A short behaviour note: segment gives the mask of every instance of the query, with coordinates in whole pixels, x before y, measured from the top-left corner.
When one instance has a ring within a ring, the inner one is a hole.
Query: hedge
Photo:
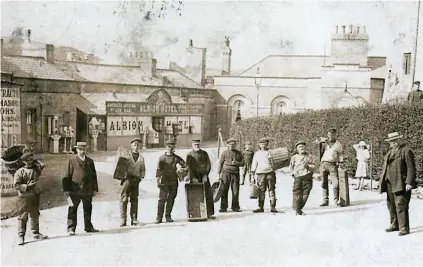
[[[382,167],[383,157],[389,149],[389,145],[385,140],[390,132],[398,132],[404,135],[403,141],[411,148],[414,153],[417,167],[418,181],[423,181],[423,108],[423,104],[396,103],[398,104],[368,105],[360,107],[298,112],[300,113],[274,116],[249,118],[233,124],[230,130],[230,136],[239,140],[241,148],[247,139],[257,146],[259,138],[268,137],[272,140],[271,147],[287,147],[292,154],[295,150],[294,146],[296,141],[303,140],[307,142],[310,152],[316,157],[318,145],[313,143],[317,138],[326,136],[328,129],[333,127],[338,130],[338,140],[344,145],[346,166],[350,174],[354,175],[356,166],[355,151],[352,146],[362,140],[372,145],[373,158],[372,163],[373,177],[377,180]]]

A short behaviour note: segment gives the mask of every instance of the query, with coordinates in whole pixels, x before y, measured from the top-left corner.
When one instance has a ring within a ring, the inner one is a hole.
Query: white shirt
[[[83,161],[85,161],[85,154],[82,158],[79,154],[78,157]]]
[[[326,145],[325,150],[321,160],[321,162],[330,162],[335,163],[342,162],[343,160],[343,148],[340,142],[336,141],[335,142],[331,147],[327,142]]]
[[[270,153],[267,149],[267,151],[259,150],[254,154],[252,164],[251,170],[252,172],[260,174],[273,172],[273,169],[271,165],[270,158]]]

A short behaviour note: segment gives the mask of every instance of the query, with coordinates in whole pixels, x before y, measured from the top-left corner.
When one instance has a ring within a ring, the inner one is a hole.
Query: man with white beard
[[[186,162],[188,170],[188,178],[189,182],[195,183],[196,182],[203,183],[205,188],[206,199],[207,213],[208,219],[215,219],[214,214],[214,208],[213,193],[208,175],[209,175],[211,168],[211,162],[208,153],[200,148],[200,140],[192,140],[192,146],[193,150],[188,153],[187,156]]]

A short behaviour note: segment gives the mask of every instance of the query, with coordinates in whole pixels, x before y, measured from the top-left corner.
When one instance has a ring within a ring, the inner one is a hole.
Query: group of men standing
[[[243,154],[236,147],[236,139],[227,140],[228,148],[220,157],[218,168],[219,179],[223,186],[223,191],[219,212],[227,212],[229,188],[232,192],[232,211],[241,212],[239,201],[239,188],[241,183],[240,168],[244,166],[242,185],[248,172],[250,184],[255,184],[259,187],[258,208],[252,212],[257,213],[264,212],[265,193],[269,192],[271,212],[276,213],[276,176],[271,164],[271,155],[269,151],[269,139],[263,137],[259,142],[260,150],[254,152],[249,141]],[[211,169],[211,163],[208,153],[200,148],[200,140],[192,140],[192,150],[188,153],[185,161],[174,153],[175,142],[170,140],[166,142],[167,150],[159,159],[156,170],[156,177],[159,194],[156,223],[162,223],[164,215],[167,222],[173,222],[171,214],[177,193],[180,177],[186,174],[186,182],[204,183],[208,219],[214,219],[214,199],[209,177]],[[404,137],[395,131],[384,140],[390,144],[390,149],[384,157],[382,171],[379,181],[379,193],[387,192],[387,204],[390,216],[390,225],[385,232],[399,231],[400,236],[409,234],[409,206],[412,189],[417,187],[416,180],[416,170],[413,152],[400,140]],[[67,221],[67,230],[69,235],[75,235],[77,223],[77,208],[82,201],[84,211],[84,228],[86,232],[94,233],[98,231],[91,222],[93,196],[99,191],[94,161],[86,155],[86,142],[77,142],[76,155],[69,158],[62,181],[63,192],[69,202]],[[40,234],[38,221],[41,190],[37,182],[44,166],[35,160],[32,153],[26,152],[22,157],[24,164],[14,175],[14,185],[21,199],[18,229],[19,245],[23,245],[28,216],[31,220],[31,229],[36,239],[43,239],[48,237]],[[120,202],[121,220],[120,227],[127,225],[127,205],[131,203],[130,212],[131,225],[141,225],[137,219],[138,207],[139,182],[145,177],[146,172],[144,159],[140,152],[141,140],[135,138],[131,143],[131,150],[125,177],[121,182],[121,195]],[[338,168],[343,166],[343,147],[337,139],[336,129],[328,129],[327,138],[319,139],[321,150],[320,170],[322,177],[323,203],[319,206],[329,206],[328,180],[332,182],[334,202],[339,206],[339,181]],[[303,215],[302,211],[312,187],[313,180],[312,176],[315,166],[312,159],[305,149],[307,143],[300,141],[295,144],[297,152],[291,159],[290,166],[294,180],[293,189],[294,198],[293,207],[297,215]]]

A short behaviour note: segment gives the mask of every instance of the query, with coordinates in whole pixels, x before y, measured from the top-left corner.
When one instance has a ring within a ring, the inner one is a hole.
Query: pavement
[[[240,195],[241,213],[216,213],[217,219],[204,222],[188,222],[187,218],[184,188],[181,183],[172,215],[175,223],[154,224],[156,213],[158,190],[155,184],[154,172],[158,156],[164,151],[155,151],[145,156],[147,163],[147,178],[140,183],[139,220],[147,224],[143,226],[119,228],[119,184],[110,177],[114,167],[113,157],[106,157],[96,162],[101,192],[95,197],[93,205],[93,225],[102,231],[95,234],[88,234],[83,232],[82,206],[78,214],[77,236],[66,236],[66,222],[67,210],[66,203],[62,196],[55,197],[62,200],[47,205],[44,199],[40,220],[40,229],[42,233],[50,236],[48,240],[36,241],[27,233],[27,245],[16,246],[17,231],[16,218],[1,220],[1,265],[68,266],[104,265],[108,266],[129,265],[169,266],[252,265],[280,266],[284,265],[309,266],[405,265],[410,266],[421,266],[423,259],[423,201],[413,198],[410,204],[410,235],[399,237],[396,232],[386,234],[384,230],[388,225],[389,215],[386,205],[386,196],[368,191],[350,191],[351,205],[342,209],[332,205],[323,208],[319,207],[321,200],[321,183],[316,180],[305,210],[306,216],[296,216],[290,207],[292,200],[292,178],[282,172],[277,172],[277,208],[285,213],[273,214],[269,212],[269,202],[266,198],[266,212],[261,214],[253,214],[252,210],[257,207],[257,200],[249,200],[249,185],[241,186]],[[217,149],[207,148],[213,163],[211,181],[217,179],[216,171]],[[57,192],[51,189],[43,198],[48,199]],[[178,154],[184,158],[188,150],[177,150]],[[219,210],[219,203],[215,203],[215,210]]]

